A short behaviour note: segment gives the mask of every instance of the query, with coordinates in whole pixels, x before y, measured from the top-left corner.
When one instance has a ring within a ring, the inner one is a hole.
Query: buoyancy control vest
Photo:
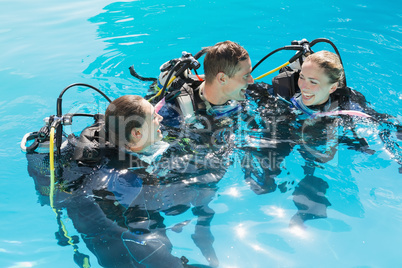
[[[73,158],[73,160],[84,162],[90,164],[98,163],[105,154],[106,150],[110,150],[114,149],[112,145],[106,140],[105,121],[104,115],[100,114],[95,116],[95,123],[90,126],[86,127],[81,133],[79,137],[76,142]]]
[[[200,99],[199,94],[200,86],[203,81],[199,81],[190,78],[186,79],[177,79],[172,86],[171,92],[167,94],[167,99],[169,99],[169,95],[173,96],[178,95],[172,99],[174,103],[174,106],[178,108],[186,123],[190,123],[194,122],[195,115],[205,110],[205,106],[204,102]]]
[[[75,139],[74,145],[75,143],[74,151],[72,159],[85,166],[100,166],[105,165],[111,168],[121,169],[134,168],[140,173],[139,169],[143,169],[147,168],[149,164],[126,152],[121,150],[112,143],[108,141],[108,136],[105,127],[104,115],[100,115],[96,119],[95,123],[87,127],[83,130],[78,138],[72,138]]]
[[[298,81],[300,70],[284,70],[272,79],[272,83],[273,91],[274,95],[279,95],[287,100],[291,100],[289,99],[294,96],[296,93],[300,92],[300,90],[298,86]]]
[[[168,103],[170,102],[175,109],[184,119],[185,123],[192,123],[196,122],[196,116],[199,115],[212,119],[218,119],[229,116],[235,112],[241,111],[241,105],[236,101],[229,101],[222,105],[213,105],[206,100],[202,93],[201,86],[203,81],[188,78],[186,79],[178,79],[173,85],[166,97]]]

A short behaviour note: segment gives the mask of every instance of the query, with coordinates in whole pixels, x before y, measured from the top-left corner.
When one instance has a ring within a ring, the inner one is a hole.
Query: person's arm
[[[195,244],[201,251],[204,257],[208,260],[209,264],[213,267],[219,267],[219,262],[215,250],[213,247],[214,237],[211,231],[211,222],[215,214],[214,210],[210,208],[208,204],[209,204],[216,194],[216,188],[205,187],[200,186],[197,191],[198,193],[196,199],[192,201],[194,206],[192,209],[193,215],[197,216],[197,221],[194,232],[191,237]]]

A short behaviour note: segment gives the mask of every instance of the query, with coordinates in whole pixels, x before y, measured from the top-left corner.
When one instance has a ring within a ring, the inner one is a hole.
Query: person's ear
[[[142,138],[142,134],[140,130],[138,129],[134,128],[131,130],[131,134],[134,139],[140,139]]]
[[[337,82],[333,84],[330,89],[329,93],[331,94],[336,91],[337,87],[338,89],[338,84],[340,83]]]
[[[225,73],[221,72],[219,72],[216,77],[219,83],[219,84],[223,85],[226,84],[227,80],[227,75]]]

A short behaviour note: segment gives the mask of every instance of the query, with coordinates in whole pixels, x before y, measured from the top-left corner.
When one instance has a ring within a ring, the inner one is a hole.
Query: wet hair
[[[330,83],[334,83],[338,82],[338,87],[344,87],[344,69],[338,55],[328,51],[323,50],[312,54],[307,57],[304,62],[311,62],[316,63],[319,67],[323,69],[325,74],[329,77]]]
[[[214,78],[220,71],[232,78],[241,67],[237,64],[241,61],[243,61],[249,58],[248,52],[241,46],[237,43],[230,41],[223,41],[225,42],[220,42],[211,47],[207,48],[207,53],[204,59],[204,70],[205,78],[206,82],[211,82]]]
[[[130,141],[131,131],[134,128],[138,128],[142,126],[145,120],[146,114],[142,104],[145,99],[139,96],[135,95],[126,95],[116,99],[110,103],[105,113],[105,124],[108,140],[112,143],[116,145],[123,145],[119,143],[119,141],[123,134],[121,131],[124,131],[125,142]]]

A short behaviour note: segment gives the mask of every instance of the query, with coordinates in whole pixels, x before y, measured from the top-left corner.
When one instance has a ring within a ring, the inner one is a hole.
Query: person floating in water
[[[344,144],[349,148],[371,155],[375,152],[370,149],[366,140],[358,136],[355,130],[355,122],[379,122],[387,125],[391,118],[387,115],[378,113],[368,106],[366,100],[362,94],[345,86],[344,69],[338,56],[328,51],[319,51],[306,57],[300,70],[287,69],[274,78],[272,87],[260,82],[249,86],[248,93],[257,100],[260,121],[250,125],[256,128],[254,136],[258,135],[258,146],[244,146],[241,152],[252,165],[243,165],[247,180],[254,191],[259,194],[272,192],[278,187],[283,193],[288,188],[293,188],[293,182],[284,182],[277,185],[275,179],[282,171],[281,166],[283,161],[297,144],[299,152],[306,162],[304,166],[305,178],[300,181],[293,192],[294,202],[299,211],[292,219],[290,224],[302,224],[305,220],[326,217],[326,209],[330,204],[325,195],[328,188],[328,183],[314,175],[315,168],[322,163],[326,163],[334,159],[339,144]],[[274,161],[268,162],[264,161],[270,154],[275,156]],[[264,141],[270,144],[264,147]]]
[[[62,152],[70,155],[63,158],[71,160],[60,167],[58,189],[54,197],[54,206],[60,210],[64,208],[87,246],[97,258],[100,265],[104,267],[193,267],[185,257],[179,258],[172,255],[172,245],[167,236],[167,228],[164,223],[164,218],[181,214],[190,209],[197,220],[192,238],[212,267],[217,267],[219,262],[212,244],[214,239],[209,226],[215,213],[208,205],[215,195],[217,183],[223,175],[222,171],[203,166],[201,160],[195,157],[190,145],[176,143],[172,146],[162,140],[163,136],[160,128],[161,116],[156,113],[154,107],[142,97],[128,94],[113,101],[106,110],[104,124],[101,120],[84,130],[72,151]],[[169,227],[172,231],[180,232],[192,219]],[[100,151],[96,155],[102,155],[102,160],[92,161],[85,152]],[[87,142],[92,138],[88,133],[96,133],[98,142]],[[29,169],[34,169],[35,161],[28,161]],[[42,183],[41,177],[34,177],[35,181]],[[196,151],[203,153],[202,148]]]
[[[251,73],[252,68],[250,58],[248,53],[243,47],[236,43],[231,41],[223,41],[205,49],[206,53],[204,61],[204,80],[192,81],[188,80],[180,82],[176,85],[172,85],[172,95],[177,95],[160,110],[161,115],[165,117],[163,124],[172,126],[178,119],[182,122],[195,122],[198,116],[202,123],[205,117],[211,121],[224,117],[229,117],[239,111],[240,107],[238,101],[245,100],[246,89],[248,85],[254,83]]]

